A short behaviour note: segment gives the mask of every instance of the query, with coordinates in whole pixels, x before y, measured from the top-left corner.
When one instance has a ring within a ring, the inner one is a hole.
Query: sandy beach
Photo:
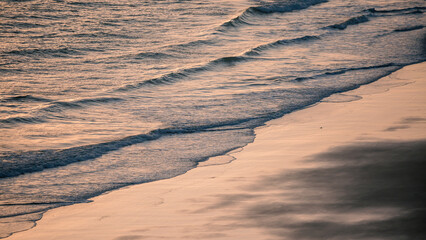
[[[422,226],[425,215],[424,175],[426,143],[426,62],[406,67],[373,83],[342,94],[336,94],[315,105],[268,122],[265,126],[256,129],[256,138],[254,142],[225,156],[211,158],[185,174],[174,178],[128,187],[96,197],[89,203],[77,204],[48,211],[33,229],[12,235],[8,240],[89,239],[133,240],[142,239],[420,239],[426,236],[426,231]]]

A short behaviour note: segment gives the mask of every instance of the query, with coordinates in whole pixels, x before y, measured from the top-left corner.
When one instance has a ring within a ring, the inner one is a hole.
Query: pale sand
[[[286,115],[282,118],[268,122],[266,126],[256,129],[256,140],[241,151],[232,153],[228,156],[213,158],[185,174],[174,178],[125,188],[94,198],[92,203],[74,205],[48,211],[33,229],[13,235],[10,239],[108,239],[121,240],[154,239],[331,239],[349,239],[353,238],[370,239],[383,239],[374,234],[385,220],[392,219],[410,212],[415,204],[403,205],[406,200],[387,202],[383,206],[370,199],[368,203],[358,206],[356,200],[341,200],[351,194],[363,201],[364,191],[369,184],[362,185],[361,181],[380,174],[365,175],[366,171],[360,171],[361,180],[356,180],[352,171],[347,179],[340,172],[330,172],[328,167],[341,164],[337,161],[326,161],[327,155],[314,155],[330,151],[333,147],[348,145],[353,146],[331,150],[336,155],[362,153],[369,147],[384,147],[386,155],[403,145],[410,150],[424,149],[421,141],[418,147],[415,142],[402,144],[396,141],[413,141],[426,139],[426,62],[406,67],[374,83],[340,95],[336,95],[312,107]],[[341,191],[342,186],[359,186],[346,183],[355,181],[361,188]],[[405,229],[395,233],[387,231],[389,240]],[[367,161],[376,160],[370,153],[366,159],[359,157]],[[389,194],[385,191],[378,194],[379,198]],[[383,157],[379,151],[378,156],[387,161],[388,156]],[[326,168],[322,176],[317,170]],[[338,204],[351,202],[343,208]],[[371,185],[379,180],[373,178]],[[345,167],[353,163],[348,160]],[[335,226],[346,226],[343,230]],[[300,172],[296,169],[309,169]],[[376,143],[390,141],[394,143]],[[412,185],[411,179],[406,180]]]

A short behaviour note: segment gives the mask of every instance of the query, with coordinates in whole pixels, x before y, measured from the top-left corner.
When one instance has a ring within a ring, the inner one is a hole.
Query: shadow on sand
[[[257,183],[246,188],[253,194],[238,196],[234,194],[221,196],[221,200],[216,206],[228,207],[230,202],[237,203],[241,198],[254,200],[244,206],[242,215],[251,227],[256,226],[264,229],[281,239],[296,239],[300,240],[327,239],[426,239],[426,229],[424,225],[426,221],[426,140],[410,142],[385,142],[367,143],[336,148],[328,152],[313,156],[307,160],[323,163],[321,168],[308,168],[283,172],[277,175],[266,177]]]

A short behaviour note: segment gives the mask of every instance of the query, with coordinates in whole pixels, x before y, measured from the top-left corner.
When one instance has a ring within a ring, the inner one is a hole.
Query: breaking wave
[[[327,2],[327,0],[313,0],[297,1],[291,0],[293,1],[287,1],[270,3],[266,3],[262,5],[258,6],[250,7],[248,8],[238,16],[222,24],[220,28],[225,29],[231,27],[237,27],[241,25],[250,24],[252,23],[251,18],[255,16],[263,15],[267,14],[278,13],[292,12],[293,11],[302,10],[314,5]]]
[[[157,78],[150,79],[139,83],[131,85],[127,85],[116,90],[119,91],[127,91],[132,89],[136,89],[145,86],[150,85],[154,85],[171,84],[176,81],[190,76],[191,74],[210,70],[218,66],[232,66],[239,62],[254,60],[256,60],[255,56],[259,56],[263,52],[274,48],[281,47],[291,44],[297,44],[316,40],[320,40],[320,36],[305,36],[300,38],[290,39],[283,39],[279,40],[269,43],[258,46],[245,52],[239,56],[234,56],[224,57],[217,59],[211,61],[203,65],[191,68],[184,69],[161,76]]]

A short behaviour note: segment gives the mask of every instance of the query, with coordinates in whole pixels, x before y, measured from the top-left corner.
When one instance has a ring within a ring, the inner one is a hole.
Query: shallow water
[[[46,209],[84,201],[91,197],[122,186],[168,178],[184,173],[209,157],[223,154],[254,140],[253,128],[268,120],[315,103],[332,94],[346,91],[371,82],[402,67],[425,59],[425,1],[379,1],[309,0],[265,1],[243,0],[185,1],[179,0],[147,1],[47,1],[43,0],[15,1],[0,1],[0,213],[0,236],[30,228]]]

